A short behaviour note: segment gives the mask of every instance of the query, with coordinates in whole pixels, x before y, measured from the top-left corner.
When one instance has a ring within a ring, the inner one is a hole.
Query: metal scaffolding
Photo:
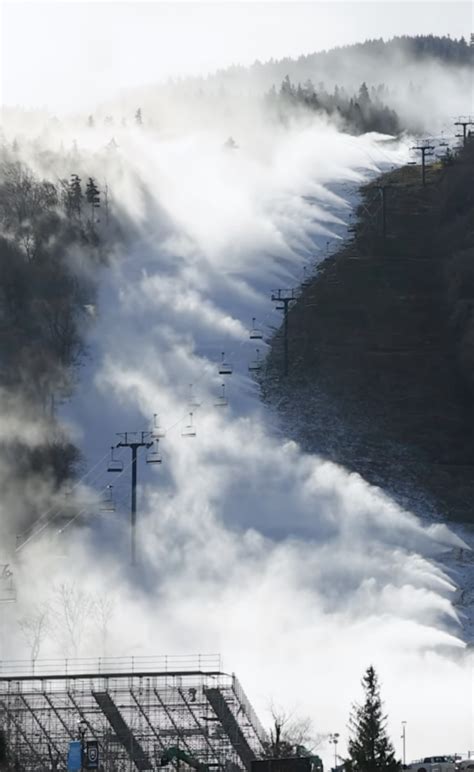
[[[167,657],[160,660],[114,660],[88,661],[70,660],[59,668],[52,663],[38,662],[29,670],[14,663],[3,663],[0,672],[0,726],[4,731],[12,767],[29,772],[66,769],[69,741],[79,738],[79,722],[85,729],[85,740],[98,740],[100,751],[101,767],[104,772],[162,769],[160,761],[170,747],[177,747],[194,759],[211,768],[233,772],[248,771],[252,760],[262,755],[265,733],[236,677],[222,672],[218,657],[180,658]]]

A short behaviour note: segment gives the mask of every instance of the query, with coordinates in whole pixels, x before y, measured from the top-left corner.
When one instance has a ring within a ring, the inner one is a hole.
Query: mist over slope
[[[120,122],[121,104],[112,109],[113,124],[77,116],[36,129],[23,117],[10,114],[3,127],[7,143],[42,178],[94,175],[101,189],[100,231],[109,229],[110,268],[103,272],[97,294],[97,319],[86,340],[90,353],[77,391],[60,415],[88,463],[75,495],[75,517],[58,529],[56,504],[42,513],[40,538],[30,540],[17,554],[18,603],[8,611],[4,655],[32,657],[33,645],[21,622],[36,628],[40,608],[48,621],[38,647],[41,656],[62,656],[221,650],[229,667],[235,668],[262,713],[272,697],[313,715],[321,733],[344,727],[360,674],[370,659],[381,671],[393,728],[402,720],[416,721],[418,735],[413,754],[430,744],[434,752],[469,745],[470,699],[463,686],[469,664],[462,640],[462,629],[452,603],[456,587],[437,563],[443,552],[464,543],[440,523],[423,523],[357,475],[299,448],[260,401],[258,386],[247,368],[258,356],[248,331],[255,316],[266,340],[280,320],[269,299],[274,286],[294,286],[345,234],[359,186],[385,168],[407,162],[410,142],[377,135],[349,136],[320,116],[294,114],[286,126],[272,122],[244,101],[234,113],[202,111],[188,124],[178,102],[168,105],[175,124],[155,126],[151,111],[143,101],[143,122]],[[138,569],[129,568],[129,458],[123,452],[124,473],[112,479],[117,512],[105,512],[85,488],[107,493],[108,446],[117,442],[116,432],[150,430],[155,412],[167,434],[158,443],[163,456],[162,468],[140,466]],[[77,618],[79,636],[65,634],[64,615],[70,594],[86,608],[97,610],[107,600],[109,612],[99,630],[93,615]],[[219,372],[222,352],[234,371],[229,376]],[[239,148],[223,145],[235,126]],[[310,672],[318,689],[301,693]],[[108,225],[105,217],[103,193],[108,186]],[[439,711],[440,693],[448,710]],[[228,405],[222,405],[222,382]]]
[[[399,114],[400,128],[412,132],[438,133],[446,128],[447,118],[471,109],[469,97],[472,93],[473,49],[463,38],[456,40],[428,36],[394,38],[387,41],[375,40],[291,59],[256,63],[250,67],[230,67],[205,77],[188,78],[124,91],[118,101],[114,99],[101,105],[94,115],[99,122],[129,120],[139,105],[143,108],[146,123],[162,130],[175,130],[192,117],[194,126],[213,126],[214,115],[226,116],[228,131],[233,134],[241,122],[242,112],[250,119],[264,108],[263,96],[284,88],[285,79],[320,98],[323,108],[337,89],[342,100],[357,102],[362,84],[382,95],[385,106]],[[332,110],[333,120],[338,118]]]
[[[399,503],[426,518],[430,512],[439,519],[467,524],[464,531],[472,539],[472,321],[471,317],[473,224],[472,171],[474,147],[472,141],[427,169],[426,187],[422,187],[420,168],[407,166],[387,173],[364,187],[353,234],[339,252],[324,261],[313,281],[307,280],[289,315],[290,377],[282,380],[282,332],[274,336],[263,382],[265,392],[306,450],[316,452],[355,471],[392,494]],[[464,612],[466,637],[472,638],[472,577],[471,553],[457,553],[450,562],[460,582],[459,604]],[[381,186],[385,186],[385,218],[381,207]]]

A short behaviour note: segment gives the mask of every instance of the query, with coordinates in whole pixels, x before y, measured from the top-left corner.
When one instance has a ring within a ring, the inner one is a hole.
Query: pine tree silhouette
[[[91,208],[91,221],[93,224],[95,220],[94,215],[94,209],[100,207],[100,193],[95,181],[91,176],[88,180],[86,188],[86,201],[90,204]]]
[[[72,174],[71,177],[68,188],[68,208],[70,215],[80,216],[82,208],[82,197],[81,178],[76,174]]]
[[[349,724],[349,728],[352,734],[348,744],[349,758],[345,764],[345,769],[354,772],[398,772],[402,769],[400,762],[395,759],[394,750],[386,731],[387,716],[383,714],[383,709],[377,676],[373,666],[369,666],[362,679],[362,685],[365,692],[365,701],[363,705],[354,705]]]

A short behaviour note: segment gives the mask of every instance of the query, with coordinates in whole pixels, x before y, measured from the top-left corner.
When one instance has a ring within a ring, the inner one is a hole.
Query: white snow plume
[[[435,561],[444,550],[461,543],[446,527],[429,528],[358,477],[318,457],[303,454],[293,441],[281,439],[276,418],[260,404],[257,386],[246,369],[256,350],[247,333],[253,316],[267,333],[281,320],[270,301],[271,288],[294,286],[302,276],[302,264],[314,265],[325,256],[327,243],[344,236],[356,185],[375,169],[405,161],[408,149],[374,136],[350,138],[323,124],[305,122],[285,130],[267,129],[265,152],[260,152],[263,128],[238,137],[239,150],[224,150],[220,130],[165,139],[138,128],[117,133],[117,149],[104,151],[104,132],[77,135],[79,153],[73,173],[87,169],[111,188],[113,220],[120,222],[124,236],[101,288],[90,362],[66,416],[84,431],[84,452],[102,473],[101,458],[117,432],[147,429],[154,412],[168,433],[162,441],[163,465],[156,473],[140,465],[139,570],[128,570],[128,472],[115,483],[121,514],[89,519],[87,529],[67,528],[58,540],[31,545],[21,556],[18,614],[31,614],[31,602],[57,605],[62,587],[80,587],[90,601],[113,596],[115,609],[108,622],[107,654],[221,651],[228,666],[236,669],[261,714],[272,698],[313,717],[318,732],[345,731],[351,701],[359,696],[359,677],[370,662],[379,669],[395,740],[401,719],[413,726],[409,755],[467,749],[471,741],[471,698],[465,684],[470,665],[460,640],[461,630],[451,604],[454,588]],[[101,653],[95,629],[83,619],[80,654]],[[42,656],[72,653],[63,638],[48,634],[41,649]],[[217,373],[222,351],[235,370],[229,377]],[[21,651],[21,639],[12,626],[8,653]],[[181,436],[192,411],[197,437]],[[214,407],[224,381],[229,407]],[[189,383],[200,407],[189,408]],[[97,487],[107,484],[106,474],[97,475]]]

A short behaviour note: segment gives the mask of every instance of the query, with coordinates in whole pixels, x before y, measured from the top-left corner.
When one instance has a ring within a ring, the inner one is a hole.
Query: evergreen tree
[[[83,198],[81,184],[81,178],[76,174],[72,174],[71,177],[68,188],[68,215],[73,215],[80,216],[82,208],[82,200]]]
[[[87,127],[89,128],[93,128],[94,126],[94,118],[92,114],[88,116],[87,123]]]
[[[305,94],[307,98],[312,98],[315,94],[315,89],[313,84],[310,78],[309,78],[304,82],[303,86],[303,89]]]
[[[142,112],[141,108],[138,108],[135,114],[135,123],[140,126],[144,123],[143,122]]]
[[[95,182],[94,178],[90,177],[87,184],[86,189],[86,198],[91,207],[91,221],[94,222],[94,209],[100,207],[100,193],[98,188]]]
[[[376,672],[371,665],[365,673],[362,680],[362,685],[365,692],[365,701],[363,705],[354,705],[349,725],[352,736],[348,744],[349,758],[345,765],[348,772],[398,772],[402,769],[400,762],[395,759],[394,750],[386,731],[386,722],[387,718],[384,714]]]
[[[288,75],[286,75],[281,84],[280,89],[280,97],[287,100],[291,101],[295,95],[295,90],[292,84]]]
[[[357,98],[357,103],[361,110],[364,120],[367,121],[370,119],[371,111],[371,101],[368,89],[365,81],[360,87]]]

